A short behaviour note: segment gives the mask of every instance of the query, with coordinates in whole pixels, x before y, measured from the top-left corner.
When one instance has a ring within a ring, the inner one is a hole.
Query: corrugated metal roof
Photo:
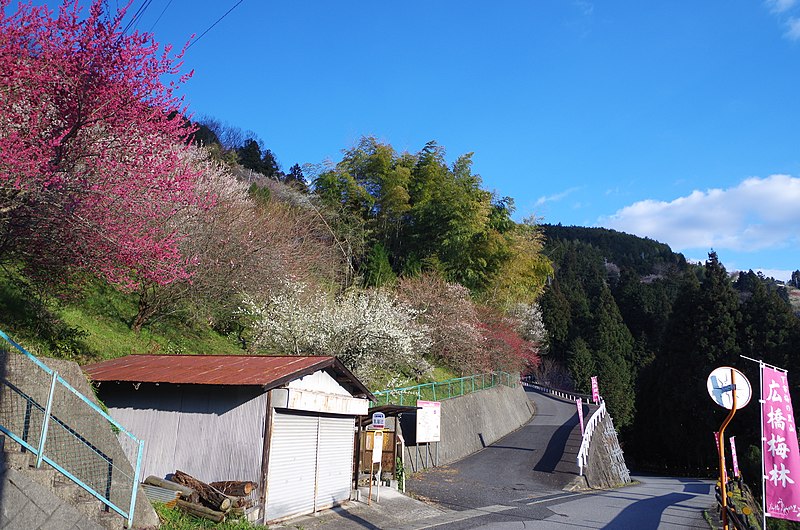
[[[141,484],[148,500],[152,502],[158,502],[163,503],[170,507],[174,507],[180,495],[179,491],[172,490],[148,484]]]
[[[369,391],[335,357],[323,356],[278,356],[194,355],[132,355],[85,366],[82,368],[94,382],[119,381],[142,383],[162,383],[216,385],[256,385],[273,388],[295,379],[322,369],[334,372],[337,380],[371,397]]]

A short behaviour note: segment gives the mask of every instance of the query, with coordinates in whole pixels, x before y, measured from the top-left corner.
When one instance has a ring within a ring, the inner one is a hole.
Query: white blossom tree
[[[417,312],[387,291],[351,289],[335,299],[319,291],[312,291],[302,282],[286,281],[281,291],[262,303],[251,296],[244,301],[242,312],[252,320],[252,347],[277,353],[290,354],[335,355],[360,378],[368,384],[376,384],[381,377],[394,372],[417,378],[430,372],[431,367],[424,357],[431,345],[428,328],[416,320]]]
[[[547,336],[547,331],[543,322],[541,309],[537,303],[520,303],[513,306],[509,311],[509,316],[515,319],[519,322],[518,329],[523,338],[535,344],[539,353],[543,353],[547,346],[546,340]]]

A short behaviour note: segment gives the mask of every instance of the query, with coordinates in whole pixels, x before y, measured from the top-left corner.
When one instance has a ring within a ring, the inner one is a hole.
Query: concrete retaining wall
[[[534,407],[522,387],[518,385],[514,388],[500,385],[489,389],[442,401],[441,412],[441,441],[437,443],[415,445],[416,414],[403,414],[400,423],[400,429],[406,442],[405,466],[407,471],[413,472],[435,465],[445,465],[465,457],[493,443],[528,422],[533,415]]]
[[[54,401],[52,414],[95,446],[94,450],[85,449],[81,454],[70,455],[82,462],[81,457],[92,456],[96,452],[101,452],[111,458],[114,463],[111,492],[112,501],[125,508],[129,506],[131,481],[133,470],[116,436],[108,422],[60,385],[58,385]],[[20,354],[0,347],[0,376],[20,388],[42,405],[46,404],[51,378],[29,360]],[[60,374],[74,388],[96,404],[97,400],[87,378],[79,366],[74,362],[41,357],[42,362]],[[153,528],[159,525],[158,517],[140,487],[134,512],[134,528]],[[0,393],[0,399],[7,401],[0,409],[0,423],[14,426],[19,421],[21,412],[10,398],[9,390],[5,385]],[[57,447],[56,436],[60,431],[52,426],[47,444]],[[7,438],[6,450],[19,449],[19,445]],[[38,427],[31,427],[34,444],[38,444]],[[92,467],[96,459],[86,460],[86,465],[93,470],[98,466]],[[97,501],[97,511],[100,512],[101,503]],[[105,468],[98,468],[100,473],[105,472]],[[124,519],[117,516],[121,525]]]

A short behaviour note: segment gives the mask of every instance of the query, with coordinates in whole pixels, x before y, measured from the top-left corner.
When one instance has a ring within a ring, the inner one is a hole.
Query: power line
[[[126,34],[133,24],[138,23],[138,21],[144,12],[147,8],[152,2],[152,0],[144,0],[144,1],[134,14],[130,21],[128,23],[123,30],[121,34],[122,35]]]
[[[224,14],[207,29],[198,37],[189,44],[186,49],[187,50],[196,43],[214,27],[221,21],[231,12],[245,0],[240,0],[234,5]]]
[[[148,32],[148,33],[152,33],[156,25],[160,20],[168,8],[171,4],[173,0],[169,0],[169,1],[164,8],[155,21],[152,25]]]
[[[148,7],[150,6],[153,0],[146,0],[146,4],[143,7],[141,13],[134,23],[134,28],[135,30],[138,26],[139,22],[141,22],[143,16]]]

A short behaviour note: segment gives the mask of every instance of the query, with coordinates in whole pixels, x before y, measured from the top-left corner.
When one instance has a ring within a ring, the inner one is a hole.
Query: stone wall
[[[0,463],[0,530],[13,530],[17,529],[34,530],[105,530],[102,526],[88,520],[84,514],[60,499],[40,484],[30,479],[25,472],[11,469]]]
[[[76,396],[61,385],[56,385],[52,414],[60,423],[51,422],[45,454],[57,454],[59,459],[70,464],[69,469],[75,466],[90,470],[90,475],[99,477],[99,484],[107,484],[108,466],[95,456],[99,453],[107,456],[113,463],[109,493],[112,501],[124,509],[129,506],[133,470],[110,424]],[[18,390],[13,390],[7,385],[0,385],[0,421],[18,435],[26,433],[30,444],[37,447],[42,414],[33,407],[30,417],[30,428],[26,429],[19,422],[26,416],[22,406],[26,402],[20,398],[20,391],[42,406],[46,404],[52,378],[19,352],[0,349],[0,376]],[[53,369],[76,390],[98,405],[90,384],[79,366],[73,362],[61,360],[42,358],[41,362]],[[151,528],[158,525],[158,518],[140,487],[134,514],[134,528]],[[6,451],[19,450],[19,445],[6,438]],[[79,436],[94,447],[78,443],[71,443],[75,436]]]
[[[588,462],[584,474],[587,484],[590,488],[603,489],[618,487],[630,483],[630,475],[624,460],[623,452],[619,444],[616,432],[613,425],[613,421],[610,415],[606,414],[596,427],[590,445]]]

